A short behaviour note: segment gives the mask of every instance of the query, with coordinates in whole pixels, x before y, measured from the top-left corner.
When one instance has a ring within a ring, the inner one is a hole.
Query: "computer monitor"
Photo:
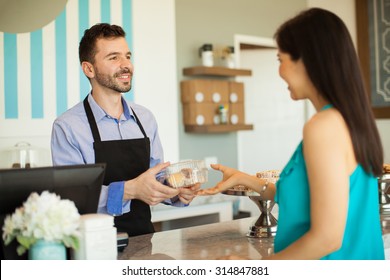
[[[0,213],[1,229],[2,229],[6,215],[11,214],[26,201],[30,194],[33,192],[41,193],[46,190],[50,192],[55,193],[63,199],[68,199],[74,202],[80,214],[96,213],[97,211],[101,188],[103,184],[105,169],[105,164],[87,164],[83,165],[75,165],[48,167],[44,167],[25,169],[0,169]],[[1,259],[9,258],[14,259],[19,257],[16,254],[16,247],[12,248],[14,251],[14,255],[4,243],[1,238]]]

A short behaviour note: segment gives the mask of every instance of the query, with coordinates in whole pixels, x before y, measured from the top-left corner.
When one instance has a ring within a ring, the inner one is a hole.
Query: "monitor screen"
[[[68,199],[74,202],[80,214],[96,213],[97,211],[100,193],[103,182],[105,170],[105,164],[86,164],[84,165],[79,165],[44,167],[25,169],[0,169],[0,219],[2,228],[6,215],[11,214],[26,201],[29,196],[32,192],[42,193],[45,190],[57,194],[63,199]],[[2,250],[1,259],[8,258],[6,254],[4,257],[4,250]],[[3,240],[1,240],[2,245],[2,249],[8,249],[4,247]],[[12,248],[14,249],[16,254],[16,248]],[[15,254],[12,258],[16,257]]]

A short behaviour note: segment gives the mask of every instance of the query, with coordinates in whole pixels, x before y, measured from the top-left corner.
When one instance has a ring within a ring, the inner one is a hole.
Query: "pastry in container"
[[[167,167],[165,171],[165,175],[166,183],[173,188],[177,188],[190,186],[199,183],[203,184],[203,183],[207,182],[208,178],[208,170],[204,161],[205,160],[192,160],[188,161],[184,161],[173,164]]]
[[[268,179],[268,181],[275,184],[279,178],[281,172],[279,171],[281,170],[267,170],[265,171],[257,172],[256,175],[259,179],[260,178]]]

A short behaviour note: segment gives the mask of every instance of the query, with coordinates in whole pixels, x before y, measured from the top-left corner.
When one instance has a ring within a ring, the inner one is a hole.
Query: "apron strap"
[[[140,129],[144,136],[144,138],[147,138],[147,136],[141,123],[139,120],[139,119],[133,109],[130,107],[130,108],[132,111],[135,117],[137,123]]]
[[[84,100],[83,103],[86,113],[90,126],[93,136],[95,142],[99,142],[102,140],[101,139],[97,125],[92,111],[88,101],[88,95],[87,95]],[[146,133],[139,119],[134,110],[130,107],[131,110],[135,117],[137,125],[138,125],[145,139],[147,137]]]
[[[95,143],[96,142],[101,142],[101,139],[96,122],[92,111],[88,101],[88,95],[87,95],[84,100],[83,103],[86,113],[90,126]]]

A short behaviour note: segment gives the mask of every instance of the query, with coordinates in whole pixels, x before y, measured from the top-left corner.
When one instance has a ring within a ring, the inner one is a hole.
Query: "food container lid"
[[[201,46],[202,51],[212,51],[213,49],[213,45],[209,43],[205,43],[207,44],[203,44],[202,48]]]
[[[203,183],[207,182],[208,178],[208,170],[204,160],[192,160],[188,161],[184,161],[172,164],[166,168],[165,173],[165,178],[168,185],[175,188],[184,187],[196,184],[197,183]]]

